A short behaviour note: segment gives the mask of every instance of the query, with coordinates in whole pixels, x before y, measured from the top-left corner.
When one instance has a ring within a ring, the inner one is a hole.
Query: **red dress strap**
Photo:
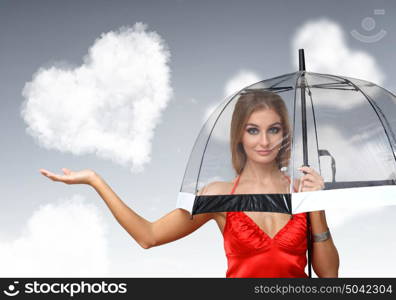
[[[238,184],[240,179],[240,175],[239,174],[233,186],[232,190],[230,194],[233,194],[234,193],[236,188]]]

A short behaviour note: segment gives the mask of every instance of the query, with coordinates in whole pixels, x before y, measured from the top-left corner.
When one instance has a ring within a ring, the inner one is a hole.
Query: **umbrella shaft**
[[[307,139],[307,129],[306,112],[306,108],[305,87],[305,76],[304,72],[301,76],[301,106],[302,126],[302,133],[303,153],[303,165],[305,166],[309,166],[308,161]]]

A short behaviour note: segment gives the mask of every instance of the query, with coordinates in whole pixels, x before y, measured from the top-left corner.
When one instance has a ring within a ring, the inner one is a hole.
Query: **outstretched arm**
[[[63,169],[64,175],[55,174],[43,169],[39,169],[41,173],[54,181],[59,181],[68,184],[86,184],[92,186],[102,198],[110,210],[113,215],[119,223],[131,236],[142,247],[146,249],[174,241],[183,237],[191,233],[201,226],[214,216],[211,214],[202,214],[196,215],[191,220],[191,215],[186,211],[182,209],[175,209],[156,221],[151,222],[142,217],[126,205],[102,178],[93,171],[88,169],[74,172],[68,169]]]
[[[127,206],[122,201],[112,190],[100,176],[96,175],[92,182],[93,188],[97,191],[111,211],[114,216],[123,228],[145,249],[171,242],[181,238],[191,233],[197,229],[212,218],[212,214],[201,214],[195,215],[192,220],[190,213],[183,209],[178,208],[170,212],[161,218],[154,222],[150,222],[140,216]]]

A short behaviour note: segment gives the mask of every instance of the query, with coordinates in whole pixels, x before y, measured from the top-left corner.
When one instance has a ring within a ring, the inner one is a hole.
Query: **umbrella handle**
[[[329,156],[331,159],[332,178],[332,181],[333,183],[337,181],[335,181],[336,169],[336,163],[334,158],[330,153],[329,151],[324,149],[319,149],[321,150],[318,150],[319,157],[322,156]]]

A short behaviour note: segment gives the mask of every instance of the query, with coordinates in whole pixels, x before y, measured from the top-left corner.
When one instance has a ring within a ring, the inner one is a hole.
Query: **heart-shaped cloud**
[[[170,84],[169,51],[161,37],[156,32],[148,32],[144,24],[138,23],[131,27],[123,27],[118,30],[102,34],[95,42],[85,57],[82,65],[75,68],[58,67],[40,68],[34,75],[32,81],[26,83],[22,93],[25,99],[21,113],[24,120],[28,126],[27,130],[43,147],[77,155],[96,153],[100,158],[109,159],[121,165],[128,165],[133,172],[143,171],[144,165],[150,161],[151,143],[156,125],[160,122],[161,114],[173,94]]]

